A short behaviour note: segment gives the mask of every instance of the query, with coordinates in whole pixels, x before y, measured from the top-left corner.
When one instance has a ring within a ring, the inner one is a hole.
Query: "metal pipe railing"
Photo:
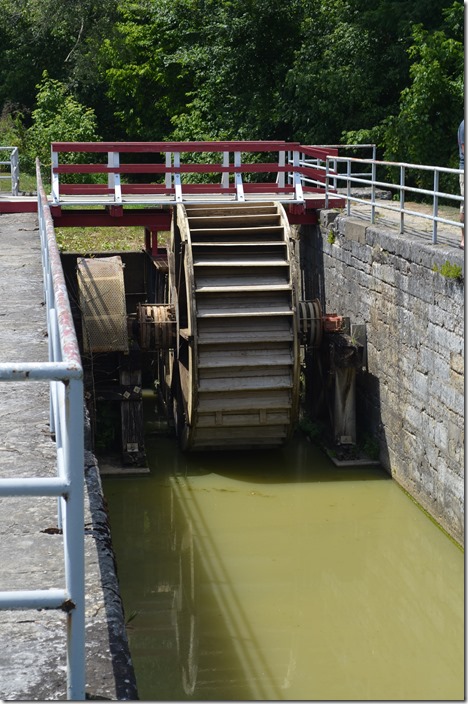
[[[441,174],[461,174],[461,169],[399,162],[394,162],[338,156],[327,157],[326,163],[322,164],[303,155],[300,164],[305,166],[313,163],[315,169],[323,172],[325,184],[321,181],[303,177],[303,182],[325,188],[326,193],[336,193],[336,184],[342,183],[340,194],[346,199],[346,214],[351,215],[351,203],[370,205],[371,212],[370,216],[371,224],[375,223],[376,188],[394,191],[398,201],[397,205],[379,200],[377,207],[398,213],[400,222],[399,229],[402,235],[405,227],[405,215],[432,221],[432,243],[437,244],[438,222],[462,228],[463,222],[439,216],[439,198],[458,204],[463,200],[463,195],[440,191],[439,183]],[[416,187],[408,185],[408,171],[418,171],[433,172],[433,189]],[[429,197],[432,202],[432,213],[426,213],[413,210],[406,206],[406,197],[408,193]],[[397,169],[397,175],[394,181],[377,180],[377,167],[384,167],[388,170]],[[370,189],[370,198],[364,198],[352,194],[352,186],[366,187]],[[353,171],[353,167],[361,169],[359,172]],[[365,167],[369,167],[369,171],[361,171]],[[341,171],[337,168],[342,164]]]
[[[84,536],[84,424],[83,371],[59,253],[56,244],[52,219],[37,162],[38,210],[49,344],[49,362],[0,364],[0,382],[13,382],[50,380],[50,426],[55,438],[57,457],[57,477],[0,478],[0,496],[56,496],[58,500],[58,522],[63,532],[63,553],[65,569],[65,587],[43,590],[0,591],[0,609],[59,609],[67,614],[67,696],[69,700],[85,700],[85,641]]]
[[[18,196],[19,192],[19,153],[17,147],[3,146],[0,149],[0,158],[5,153],[9,152],[7,160],[1,159],[0,162],[0,180],[9,180],[11,183],[11,196]],[[8,167],[8,174],[3,173],[3,167]]]
[[[349,151],[370,150],[371,154],[370,160],[375,160],[376,158],[377,148],[375,144],[351,144],[347,145],[329,144],[324,145],[309,145],[313,148],[318,148],[326,150],[330,149],[344,151]],[[307,165],[313,164],[319,166],[326,163],[326,159],[314,158],[306,158]],[[329,162],[332,166],[331,173],[339,172],[333,156],[329,156]],[[372,176],[372,174],[366,171],[361,172],[354,175],[368,178]],[[333,179],[333,188],[337,188],[337,180],[335,176]]]

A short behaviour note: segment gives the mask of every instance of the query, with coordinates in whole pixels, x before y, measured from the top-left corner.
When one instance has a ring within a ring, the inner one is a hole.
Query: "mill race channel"
[[[131,651],[141,700],[464,700],[464,558],[462,550],[448,538],[379,466],[337,468],[326,455],[300,435],[280,451],[181,454],[174,439],[153,433],[150,420],[146,442],[151,474],[140,477],[104,477],[103,484],[108,506]]]

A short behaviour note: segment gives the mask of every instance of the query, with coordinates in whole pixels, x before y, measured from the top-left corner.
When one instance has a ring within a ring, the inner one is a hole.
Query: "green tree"
[[[107,83],[107,94],[114,107],[115,120],[125,128],[128,137],[141,139],[270,138],[289,135],[289,128],[283,126],[284,121],[280,98],[283,88],[285,74],[292,60],[300,23],[296,21],[302,6],[301,0],[291,0],[286,3],[275,0],[161,0],[156,2],[122,0],[119,7],[120,15],[112,33],[101,46],[99,62]]]
[[[308,143],[341,142],[343,134],[375,128],[388,116],[397,113],[401,91],[408,87],[411,58],[406,51],[412,42],[412,25],[419,21],[429,28],[440,27],[443,9],[454,0],[358,0],[304,0],[304,18],[295,58],[287,77],[288,92],[284,108],[291,124],[293,138]],[[367,142],[370,134],[364,132]]]
[[[464,8],[458,0],[442,10],[443,24],[437,29],[428,30],[419,23],[411,26],[411,42],[406,52],[410,63],[408,85],[401,91],[396,109],[372,128],[345,132],[342,137],[343,142],[375,142],[380,145],[383,158],[389,161],[399,161],[417,164],[436,165],[458,168],[458,151],[456,137],[458,127],[463,115],[464,91],[464,53],[463,30]],[[411,183],[421,187],[432,187],[433,174],[413,171],[408,174]],[[449,192],[457,192],[457,175],[442,175],[439,189]],[[396,177],[393,169],[389,177]]]
[[[103,101],[102,81],[96,71],[95,54],[103,38],[110,30],[114,21],[118,0],[68,0],[61,2],[54,0],[0,0],[0,112],[7,105],[13,105],[23,116],[25,123],[29,126],[37,88],[44,70],[51,76],[67,85],[81,102],[99,107]],[[105,114],[105,105],[100,113]]]
[[[284,139],[321,143],[377,140],[389,157],[450,164],[456,159],[452,136],[461,111],[463,26],[461,1],[445,0],[66,0],[0,0],[0,107],[5,132],[21,121],[26,127],[35,122],[29,139],[41,141],[37,135],[37,117],[33,117],[36,88],[45,70],[50,79],[59,82],[69,99],[94,111],[94,130],[107,139],[161,140],[170,139]]]
[[[13,106],[6,102],[0,115],[0,146],[15,146],[21,149],[24,142],[25,131],[22,120],[22,116]]]
[[[288,138],[292,135],[284,112],[285,78],[293,59],[295,50],[300,38],[303,3],[298,0],[291,0],[285,3],[280,0],[239,0],[235,2],[204,2],[203,26],[194,45],[187,33],[182,56],[184,65],[193,77],[193,89],[185,110],[174,116],[175,135],[179,138],[201,139],[205,138],[262,139]]]
[[[37,104],[32,114],[33,122],[26,135],[26,153],[23,158],[23,165],[28,172],[33,172],[36,156],[43,166],[50,166],[51,160],[50,146],[52,141],[96,141],[100,139],[97,130],[95,115],[93,110],[79,103],[69,92],[64,84],[51,78],[44,72],[43,78],[38,87]],[[79,163],[83,158],[80,153],[73,153],[68,156],[68,163]]]
[[[411,84],[401,92],[398,114],[389,117],[383,124],[384,130],[383,136],[386,160],[406,160],[413,163],[450,166],[458,169],[458,153],[456,147],[456,132],[463,115],[464,81],[463,6],[458,2],[444,12],[445,24],[443,29],[430,32],[418,24],[413,27],[413,43],[408,52],[412,62],[410,69]]]
[[[357,22],[359,11],[353,8],[348,0],[329,0],[325,2],[306,0],[307,11],[302,25],[301,40],[297,48],[294,61],[286,77],[287,93],[282,107],[290,122],[293,138],[306,143],[335,143],[339,141],[342,131],[354,125],[372,125],[377,117],[380,104],[379,86],[375,81],[371,57],[378,53],[378,46],[374,36]]]
[[[188,8],[180,9],[181,0],[152,2],[145,0],[120,0],[118,18],[111,31],[101,44],[97,56],[99,71],[105,82],[106,95],[109,102],[114,128],[123,138],[159,141],[169,136],[171,131],[171,118],[186,103],[186,93],[190,91],[191,82],[178,56],[179,46],[188,26],[194,35],[197,18]]]

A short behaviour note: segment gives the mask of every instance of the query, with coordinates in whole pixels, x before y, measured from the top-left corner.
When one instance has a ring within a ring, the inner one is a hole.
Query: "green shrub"
[[[99,141],[96,125],[96,119],[94,111],[78,102],[69,92],[65,85],[59,81],[50,78],[45,70],[41,83],[37,86],[38,90],[36,107],[32,114],[33,123],[26,133],[26,151],[24,169],[31,173],[35,173],[35,161],[37,157],[45,167],[50,167],[51,159],[50,144],[55,141]],[[62,157],[62,163],[82,163],[84,159],[83,155],[79,153],[66,154],[66,160]],[[89,175],[74,175],[63,180],[78,182],[95,180]]]

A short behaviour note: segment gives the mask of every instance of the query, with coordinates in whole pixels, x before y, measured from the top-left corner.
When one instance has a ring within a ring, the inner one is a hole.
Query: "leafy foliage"
[[[463,96],[464,89],[463,80],[464,53],[461,38],[456,38],[453,23],[459,11],[463,11],[462,7],[455,4],[449,13],[446,13],[448,28],[444,31],[427,32],[420,24],[413,27],[413,42],[408,53],[413,62],[410,68],[411,85],[402,90],[398,115],[389,117],[385,122],[385,155],[388,160],[395,160],[404,155],[406,160],[410,162],[458,167],[458,156],[453,147],[457,128],[462,116]],[[447,139],[447,135],[453,136],[452,142]]]
[[[463,268],[459,265],[450,263],[449,261],[445,261],[443,265],[440,266],[436,265],[433,266],[433,270],[435,273],[439,273],[444,277],[451,280],[463,281]]]
[[[463,111],[463,5],[460,0],[257,0],[66,0],[0,0],[0,139],[23,139],[23,131],[30,127],[28,150],[40,149],[45,159],[44,144],[51,135],[101,135],[106,139],[164,140],[175,139],[283,139],[314,143],[376,142],[387,158],[429,164],[456,165],[456,130]],[[49,86],[41,84],[46,70]],[[57,114],[46,111],[46,101]]]
[[[35,157],[39,157],[41,164],[50,166],[50,144],[54,141],[95,141],[99,139],[94,111],[80,104],[68,91],[62,83],[51,78],[44,72],[43,79],[38,86],[37,107],[32,113],[33,123],[27,132],[26,139],[26,166],[33,168]],[[79,152],[68,155],[69,163],[79,163],[81,158]]]
[[[420,23],[411,26],[411,43],[406,52],[410,60],[408,84],[401,92],[397,109],[382,120],[380,124],[367,130],[351,131],[344,135],[344,139],[364,142],[376,140],[381,145],[385,160],[445,166],[458,168],[458,151],[456,147],[457,129],[463,115],[464,85],[463,4],[455,1],[451,6],[442,10],[443,21],[440,29],[428,30]],[[441,188],[450,191],[457,191],[457,176],[445,176]],[[421,187],[433,186],[426,179],[432,177],[419,172],[415,183]]]

